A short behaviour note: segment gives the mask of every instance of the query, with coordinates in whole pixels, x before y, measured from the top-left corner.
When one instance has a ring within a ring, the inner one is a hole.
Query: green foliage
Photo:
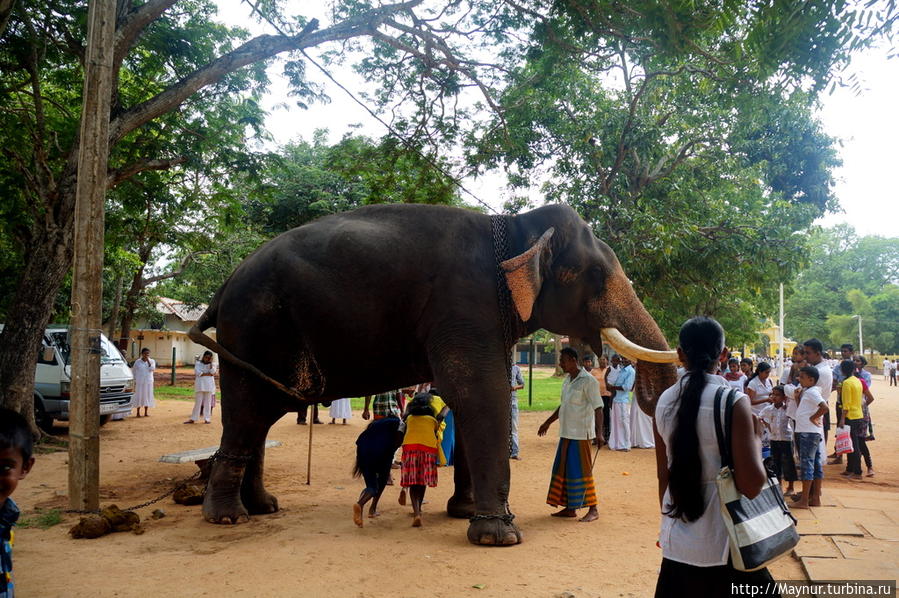
[[[862,319],[862,335],[866,350],[873,348],[885,353],[899,353],[899,238],[887,238],[872,236],[859,238],[851,227],[844,225],[818,231],[810,238],[809,267],[799,274],[792,293],[785,303],[785,333],[799,342],[813,336],[821,339],[825,344],[835,348],[846,341],[857,345],[858,331],[858,319],[853,315],[860,315]]]

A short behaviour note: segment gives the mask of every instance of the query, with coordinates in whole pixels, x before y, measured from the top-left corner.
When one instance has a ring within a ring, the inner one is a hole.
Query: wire
[[[491,206],[463,185],[460,179],[445,169],[439,164],[423,153],[409,140],[404,137],[343,85],[326,69],[307,54],[305,50],[301,49],[300,53],[323,73],[326,77],[383,126],[409,150],[415,153],[433,168],[447,178],[463,192],[468,195],[491,212],[497,214],[497,210]],[[294,37],[287,34],[275,23],[261,12],[256,4],[251,3],[250,0],[242,0],[251,6],[252,10],[276,30],[283,37]]]

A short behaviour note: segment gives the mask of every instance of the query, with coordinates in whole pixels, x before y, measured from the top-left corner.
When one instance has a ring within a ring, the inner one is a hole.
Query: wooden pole
[[[313,404],[308,406],[308,413],[307,422],[309,427],[308,444],[307,471],[307,485],[311,485],[311,472],[312,452],[313,430],[316,419],[315,414],[315,409],[316,405]]]
[[[86,53],[75,212],[74,267],[72,298],[72,377],[70,389],[69,504],[71,509],[96,510],[99,506],[99,398],[102,271],[104,252],[104,201],[107,177],[108,141],[116,2],[112,0],[91,0],[88,15],[88,41]]]

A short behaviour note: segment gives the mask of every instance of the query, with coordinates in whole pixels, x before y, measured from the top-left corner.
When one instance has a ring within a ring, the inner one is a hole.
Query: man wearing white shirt
[[[587,507],[588,511],[579,521],[588,522],[598,519],[597,502],[592,472],[591,441],[595,438],[600,446],[603,442],[603,422],[602,409],[603,405],[598,383],[594,377],[578,365],[578,355],[574,349],[567,347],[561,350],[559,366],[566,373],[561,392],[561,404],[539,428],[538,436],[544,436],[553,422],[560,420],[560,437],[553,467],[553,472],[546,504],[563,508],[551,515],[558,517],[575,517],[577,509]]]
[[[833,377],[832,368],[827,364],[823,358],[823,345],[820,340],[813,338],[803,342],[805,350],[805,357],[807,364],[816,368],[819,373],[819,377],[815,385],[819,390],[822,398],[829,404],[829,398],[832,391]],[[823,440],[826,444],[830,426],[830,409],[823,416]]]

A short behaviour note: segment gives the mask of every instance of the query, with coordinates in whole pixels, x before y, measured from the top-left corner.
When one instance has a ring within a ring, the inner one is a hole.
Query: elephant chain
[[[509,241],[507,233],[506,218],[502,215],[491,215],[491,224],[494,254],[496,266],[496,283],[499,308],[503,337],[503,348],[506,353],[517,340],[513,331],[513,317],[517,329],[520,321],[512,307],[511,293],[508,287],[501,264],[509,257]],[[511,371],[512,363],[507,353],[505,358],[506,372],[506,380],[511,386]],[[513,451],[512,428],[513,424],[510,411],[508,445],[510,456]],[[509,398],[509,407],[511,412],[511,398]]]
[[[191,476],[174,485],[171,489],[160,495],[143,503],[142,503],[120,510],[125,511],[134,511],[154,504],[171,495],[180,488],[190,482],[200,478],[202,471],[198,471]],[[211,463],[217,460],[226,461],[234,461],[245,464],[252,459],[253,455],[236,455],[217,451],[210,459]],[[100,509],[91,510],[67,509],[62,512],[69,514],[100,514]]]

